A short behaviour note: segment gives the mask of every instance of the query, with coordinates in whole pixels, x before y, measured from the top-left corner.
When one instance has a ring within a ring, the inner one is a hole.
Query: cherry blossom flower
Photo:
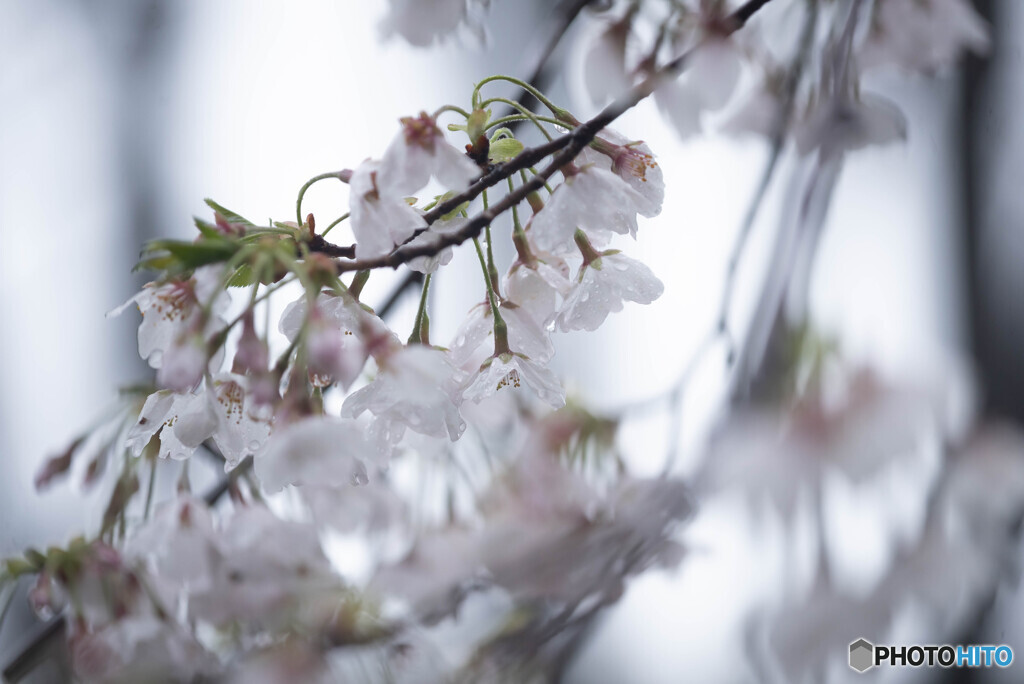
[[[930,73],[951,66],[966,50],[983,55],[989,50],[991,42],[989,28],[967,0],[880,0],[874,4],[874,11],[868,36],[858,50],[858,64],[865,69],[890,64],[912,71]]]
[[[471,180],[480,175],[480,169],[471,159],[446,141],[435,120],[423,111],[418,117],[405,117],[401,119],[402,128],[385,152],[378,171],[377,186],[383,195],[401,197],[413,195],[427,185],[432,175],[448,190],[460,192],[467,188]]]
[[[906,121],[901,111],[888,101],[880,97],[865,94],[860,96],[843,96],[831,97],[817,104],[795,132],[797,148],[803,155],[817,149],[823,158],[876,145],[882,145],[906,138]]]
[[[541,250],[559,253],[569,249],[576,229],[581,228],[595,243],[606,244],[612,234],[628,234],[635,237],[637,229],[637,213],[644,207],[650,207],[649,202],[620,177],[610,171],[591,164],[580,168],[577,173],[570,174],[562,185],[558,186],[546,205],[532,220],[531,236]]]
[[[457,332],[450,348],[452,362],[467,373],[474,373],[494,351],[494,317],[490,306],[486,301],[473,307]],[[499,306],[499,311],[506,325],[509,350],[522,354],[538,363],[545,363],[553,357],[555,350],[547,330],[539,326],[529,311],[507,301]]]
[[[480,539],[482,561],[498,584],[521,597],[574,603],[595,594],[609,601],[620,597],[625,578],[655,564],[675,565],[681,556],[680,546],[670,538],[675,526],[691,513],[692,503],[681,481],[668,479],[637,480],[628,478],[605,496],[586,484],[581,474],[565,467],[557,458],[531,441],[509,474],[483,496],[487,522]]]
[[[397,33],[414,46],[425,47],[441,40],[471,18],[470,11],[481,5],[486,4],[484,0],[437,0],[430,2],[419,0],[389,0],[389,12],[380,24],[385,37]]]
[[[420,538],[399,562],[386,565],[377,571],[369,586],[370,592],[402,601],[426,624],[433,624],[454,613],[480,569],[478,538],[472,531],[457,527],[451,527]]]
[[[533,257],[529,264],[517,259],[511,266],[502,283],[507,300],[529,314],[538,326],[545,329],[554,318],[560,298],[567,294],[571,286],[568,276],[569,270],[564,260],[549,254],[544,253]]]
[[[212,566],[218,543],[211,512],[204,502],[190,496],[182,496],[158,507],[152,519],[136,530],[126,544],[125,553],[126,558],[140,560],[148,564],[160,581],[173,585],[176,591],[191,591],[198,587],[208,588],[212,580]]]
[[[916,463],[918,472],[926,473],[935,468],[934,434],[941,431],[936,398],[911,388],[887,386],[866,370],[852,375],[842,400],[827,402],[818,392],[806,397],[790,411],[766,408],[737,413],[714,438],[704,471],[698,479],[702,488],[717,491],[727,488],[741,488],[755,502],[765,502],[787,519],[792,516],[802,495],[819,490],[826,477],[835,474],[854,482],[865,482],[887,463],[899,461]]]
[[[585,148],[578,158],[584,163],[593,163],[603,168],[608,168],[621,178],[643,198],[643,202],[637,205],[637,210],[640,215],[650,218],[660,215],[665,193],[665,186],[662,171],[648,145],[641,141],[628,141],[625,137],[611,129],[605,128],[590,147]]]
[[[190,332],[206,337],[225,322],[221,317],[229,303],[229,297],[220,287],[220,267],[208,266],[196,270],[190,278],[162,283],[150,283],[122,305],[108,313],[107,317],[120,315],[130,304],[136,304],[142,314],[143,318],[138,330],[138,343],[140,356],[146,360],[152,368],[160,369],[165,353]],[[210,302],[210,316],[204,329],[200,329],[203,318],[202,307]]]
[[[162,390],[150,395],[143,406],[138,421],[127,433],[126,446],[138,457],[152,438],[157,435],[160,443],[159,456],[181,460],[187,458],[207,439],[212,439],[224,457],[226,470],[233,468],[246,456],[258,452],[269,434],[269,421],[263,412],[256,407],[247,392],[247,377],[224,373],[208,379],[200,391],[181,394]]]
[[[340,578],[333,572],[322,548],[316,527],[307,523],[281,520],[263,505],[254,504],[237,508],[218,532],[218,551],[213,558],[210,588],[197,588],[191,595],[188,605],[190,616],[220,627],[240,621],[250,629],[278,627],[300,621],[304,606],[311,604],[315,607],[329,601],[335,605],[341,590]]]
[[[208,367],[209,359],[206,346],[201,336],[195,334],[191,334],[172,343],[164,352],[162,362],[157,371],[157,384],[177,392],[185,392],[193,389],[198,385]]]
[[[742,72],[742,60],[740,51],[731,39],[710,33],[702,42],[695,46],[688,60],[686,69],[679,78],[660,87],[654,94],[655,100],[682,137],[688,137],[700,131],[702,113],[708,111],[713,112],[722,109],[732,98]]]
[[[460,414],[458,406],[461,400],[457,390],[456,370],[444,351],[420,345],[410,345],[391,352],[378,359],[379,372],[373,382],[350,395],[344,402],[341,415],[354,418],[366,411],[392,422],[401,433],[406,427],[417,432],[439,438],[448,437],[453,440],[459,439],[465,429],[465,423]]]
[[[303,326],[308,324],[306,344],[311,372],[323,378],[325,385],[337,381],[344,389],[348,389],[362,371],[369,356],[400,345],[399,340],[382,321],[350,296],[323,292],[317,296],[315,305],[307,320],[308,297],[304,294],[286,307],[279,322],[279,330],[293,343]]]
[[[462,217],[451,217],[453,218],[436,220],[427,230],[417,235],[408,243],[408,247],[416,247],[439,244],[439,238],[456,232],[464,226],[468,220]],[[417,257],[407,262],[408,267],[418,272],[426,274],[435,272],[440,266],[446,265],[451,261],[453,254],[453,249],[450,245],[437,251],[432,255]]]
[[[478,403],[504,388],[519,388],[524,382],[537,394],[540,399],[554,408],[560,408],[565,405],[565,392],[558,379],[553,372],[522,354],[511,352],[505,352],[487,359],[476,373],[467,380],[464,398]]]
[[[621,311],[625,300],[648,305],[663,294],[664,286],[646,265],[615,250],[610,250],[602,253],[595,259],[581,266],[575,285],[567,296],[555,323],[556,328],[564,333],[574,330],[596,330],[604,321],[610,313]]]
[[[784,132],[789,122],[781,120],[785,113],[780,91],[782,84],[781,79],[768,77],[766,81],[750,89],[747,93],[721,123],[719,130],[729,135],[752,134],[770,139]]]
[[[403,199],[382,192],[377,183],[382,163],[372,160],[367,160],[354,170],[349,183],[350,195],[351,226],[356,240],[356,256],[361,259],[382,256],[392,251],[397,244],[401,244],[413,236],[416,230],[428,227],[423,217]]]
[[[336,486],[346,484],[364,484],[367,480],[365,462],[375,457],[374,447],[369,443],[365,427],[353,421],[322,416],[312,416],[292,423],[276,432],[254,459],[255,472],[263,486],[268,492],[276,492],[288,485],[317,485]]]
[[[634,9],[621,18],[608,24],[595,34],[587,47],[583,60],[583,76],[585,85],[592,101],[596,104],[601,104],[620,95],[629,89],[633,80],[626,65],[626,49],[629,40]]]

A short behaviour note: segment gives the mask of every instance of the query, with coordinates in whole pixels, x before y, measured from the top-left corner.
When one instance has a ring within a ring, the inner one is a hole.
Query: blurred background
[[[31,480],[45,457],[61,449],[114,403],[118,386],[149,377],[135,344],[136,314],[103,319],[146,281],[129,270],[145,241],[160,236],[191,237],[191,215],[206,216],[205,196],[254,219],[290,220],[298,187],[316,173],[353,166],[384,151],[401,117],[449,103],[467,106],[472,83],[493,72],[526,76],[558,9],[552,0],[492,2],[486,37],[468,36],[425,51],[381,36],[378,27],[386,3],[324,0],[278,3],[237,0],[0,0],[0,424],[0,556],[61,541],[96,524],[103,498],[70,494],[68,487],[36,495]],[[890,73],[870,77],[864,85],[896,102],[909,119],[908,141],[851,155],[839,181],[812,276],[810,310],[815,327],[839,343],[846,359],[900,380],[957,386],[987,416],[1019,424],[1024,417],[1024,260],[1024,5],[1016,0],[984,0],[975,4],[992,25],[993,51],[931,79]],[[709,135],[682,142],[648,102],[615,124],[628,138],[648,141],[664,169],[667,193],[663,214],[645,224],[627,253],[646,262],[665,283],[664,296],[649,307],[627,306],[595,335],[560,335],[555,367],[579,398],[597,412],[611,412],[665,393],[690,362],[716,319],[729,252],[768,151],[764,141]],[[742,505],[727,497],[705,501],[686,534],[690,554],[677,572],[649,573],[632,584],[623,601],[599,624],[567,676],[573,682],[757,681],[743,654],[751,649],[749,606],[799,571],[785,551],[776,524],[752,525]],[[675,410],[682,420],[678,467],[685,475],[699,470],[709,431],[721,420],[723,350],[710,351]],[[1010,644],[1024,658],[1024,598],[1009,584],[952,630],[951,639]],[[585,10],[558,46],[549,94],[583,119],[596,111],[580,84],[581,38],[594,29]],[[472,253],[463,253],[435,289],[434,339],[447,340],[477,297],[460,280],[478,277]],[[762,266],[782,199],[777,191],[768,196],[742,267],[735,304],[741,318],[754,306]],[[657,474],[666,457],[664,418],[640,416],[622,427],[632,465],[643,474]],[[834,528],[849,542],[852,584],[871,582],[871,552],[850,531],[861,521],[855,506]],[[36,622],[24,606],[16,605],[0,634],[0,664],[6,663],[32,633]],[[339,187],[317,184],[305,202],[321,223],[344,213],[348,197]],[[383,299],[391,284],[375,277],[366,290],[368,302]],[[906,493],[895,489],[867,506],[885,510]],[[995,681],[1017,681],[1011,672],[980,672]],[[842,624],[847,615],[839,609],[821,619]]]

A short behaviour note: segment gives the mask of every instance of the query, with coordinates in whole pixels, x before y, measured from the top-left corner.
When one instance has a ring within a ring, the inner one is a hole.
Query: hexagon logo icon
[[[862,673],[874,666],[873,657],[874,645],[864,639],[860,638],[850,644],[849,657],[849,666],[858,672]]]

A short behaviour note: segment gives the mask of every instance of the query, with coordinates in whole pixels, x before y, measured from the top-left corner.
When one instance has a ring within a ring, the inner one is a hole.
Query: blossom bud
[[[266,343],[260,339],[255,330],[253,314],[251,308],[245,315],[243,322],[243,329],[234,360],[233,365],[233,372],[241,374],[250,373],[254,374],[266,371],[269,361],[269,356]]]

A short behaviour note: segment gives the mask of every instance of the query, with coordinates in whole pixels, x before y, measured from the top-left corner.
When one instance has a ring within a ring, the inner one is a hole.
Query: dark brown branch
[[[324,254],[331,257],[351,259],[355,257],[355,245],[341,246],[329,242],[320,235],[314,235],[307,243],[309,251]]]

